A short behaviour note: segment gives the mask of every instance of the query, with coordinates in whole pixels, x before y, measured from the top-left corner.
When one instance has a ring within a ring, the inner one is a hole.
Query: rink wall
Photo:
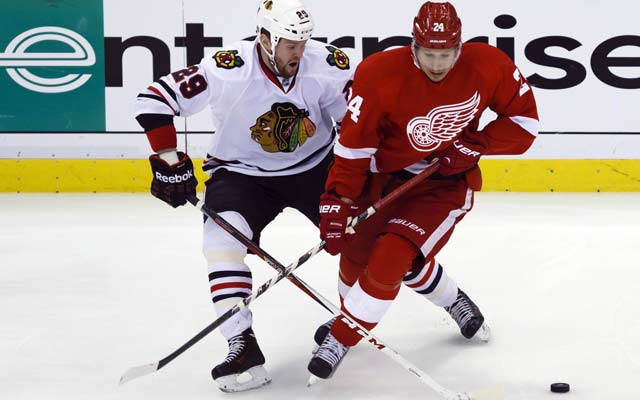
[[[146,158],[150,150],[143,132],[132,117],[132,107],[136,94],[157,77],[198,62],[204,55],[253,35],[256,0],[229,2],[209,0],[121,0],[69,2],[60,0],[24,0],[4,6],[0,21],[0,187],[2,192],[147,192],[151,176]],[[577,0],[525,2],[453,0],[463,21],[463,40],[483,41],[498,47],[511,56],[532,85],[539,105],[542,132],[531,150],[522,156],[485,158],[481,163],[487,191],[640,191],[640,34],[636,26],[640,13],[635,0],[618,0],[607,3]],[[381,0],[360,1],[306,0],[316,19],[316,39],[343,48],[354,65],[372,53],[408,43],[412,19],[422,1],[405,0],[392,5]],[[180,149],[188,151],[194,159],[204,156],[213,127],[206,111],[188,118],[176,118]]]

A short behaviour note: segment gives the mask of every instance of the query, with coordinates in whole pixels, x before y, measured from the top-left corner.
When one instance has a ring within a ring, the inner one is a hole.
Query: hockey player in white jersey
[[[296,208],[315,224],[319,223],[318,208],[332,154],[335,132],[332,125],[341,121],[346,109],[346,98],[352,74],[348,56],[339,49],[310,39],[315,25],[310,13],[300,0],[262,0],[257,15],[257,37],[255,42],[244,41],[233,44],[204,57],[201,63],[163,77],[139,94],[136,103],[136,118],[144,129],[154,152],[150,159],[153,176],[151,193],[174,207],[185,204],[187,196],[195,194],[197,182],[194,176],[192,162],[187,154],[176,151],[177,143],[173,117],[190,115],[209,107],[216,129],[203,167],[210,175],[205,191],[205,203],[254,242],[259,242],[261,231],[286,207]],[[203,252],[207,262],[212,300],[218,316],[252,292],[252,275],[244,260],[248,249],[210,220],[205,220],[203,232]],[[244,308],[219,329],[229,342],[229,355],[210,372],[222,391],[243,391],[269,383],[270,379],[263,365],[265,360],[252,329],[252,312]],[[241,384],[236,377],[247,371],[253,378]]]

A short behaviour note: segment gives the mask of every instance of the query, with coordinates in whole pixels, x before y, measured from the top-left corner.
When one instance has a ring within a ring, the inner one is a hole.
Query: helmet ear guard
[[[422,5],[418,13],[414,19],[412,32],[415,45],[422,47],[434,49],[444,49],[456,47],[461,41],[461,22],[453,5],[449,2],[443,3],[439,3],[428,1]]]
[[[261,0],[256,19],[258,37],[263,29],[270,33],[271,51],[265,50],[269,56],[270,61],[273,67],[277,69],[275,65],[275,47],[282,38],[295,41],[305,41],[310,39],[312,35],[314,27],[314,23],[310,13],[304,4],[299,0]]]

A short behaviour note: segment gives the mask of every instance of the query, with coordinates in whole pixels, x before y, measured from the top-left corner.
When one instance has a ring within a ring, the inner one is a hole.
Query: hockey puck
[[[551,392],[556,393],[566,393],[570,391],[570,385],[566,383],[552,383],[550,387]]]

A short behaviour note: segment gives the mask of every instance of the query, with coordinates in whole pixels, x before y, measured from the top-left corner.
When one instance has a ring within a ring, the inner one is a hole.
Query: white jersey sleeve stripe
[[[421,160],[417,162],[404,168],[407,171],[411,173],[416,175],[420,173],[427,168],[432,165],[432,163],[426,160]]]
[[[349,148],[344,146],[337,141],[334,148],[334,154],[347,159],[358,159],[369,158],[377,152],[377,148]]]
[[[164,101],[163,103],[170,108],[173,114],[176,115],[178,114],[177,110],[177,106],[175,102],[171,102],[170,97],[166,95],[165,94],[161,89],[155,86],[151,86],[148,88],[149,92],[150,92],[161,97]]]
[[[171,108],[166,100],[153,91],[146,90],[142,93],[140,93],[136,99],[134,115],[138,116],[142,114],[163,114],[173,116],[175,115],[175,111]]]
[[[173,90],[170,85],[169,85],[161,79],[159,82],[155,82],[148,88],[155,91],[155,90],[159,91],[162,95],[168,102],[168,103],[176,112],[180,112],[180,106],[177,100],[176,94]]]
[[[511,121],[518,125],[535,137],[539,136],[538,135],[539,125],[539,121],[533,118],[520,116],[513,116],[515,117],[510,117]]]

